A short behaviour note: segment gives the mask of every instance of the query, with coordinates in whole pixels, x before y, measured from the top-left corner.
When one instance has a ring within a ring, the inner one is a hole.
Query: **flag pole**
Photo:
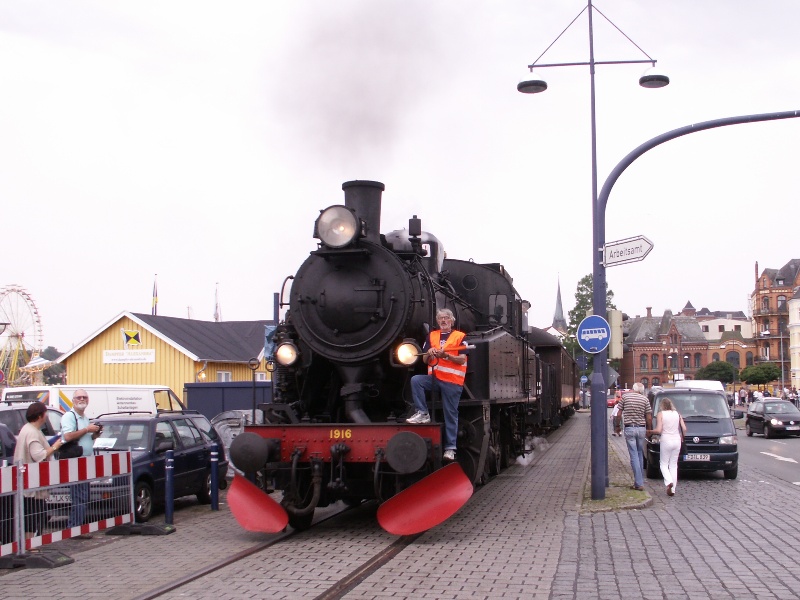
[[[154,284],[153,288],[152,297],[151,314],[155,316],[157,313],[158,294],[157,291],[157,274],[155,274],[154,279]]]

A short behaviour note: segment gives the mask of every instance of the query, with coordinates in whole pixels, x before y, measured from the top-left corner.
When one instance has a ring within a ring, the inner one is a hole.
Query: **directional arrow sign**
[[[654,246],[650,240],[643,236],[634,237],[607,243],[604,246],[603,265],[606,267],[615,266],[632,262],[637,262],[642,260],[647,256]]]

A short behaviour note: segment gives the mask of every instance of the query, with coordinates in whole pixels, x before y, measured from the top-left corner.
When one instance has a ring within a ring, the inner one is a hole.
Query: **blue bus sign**
[[[577,331],[577,337],[579,345],[585,352],[593,354],[601,352],[607,348],[610,342],[610,327],[607,321],[602,317],[595,315],[589,315],[579,325]]]

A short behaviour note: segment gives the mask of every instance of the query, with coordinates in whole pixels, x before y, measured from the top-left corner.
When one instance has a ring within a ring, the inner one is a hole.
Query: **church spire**
[[[564,335],[567,335],[568,326],[563,311],[560,286],[560,279],[559,277],[555,312],[552,327]]]

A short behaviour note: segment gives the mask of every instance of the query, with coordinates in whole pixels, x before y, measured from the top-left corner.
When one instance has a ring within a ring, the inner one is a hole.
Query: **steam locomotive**
[[[414,214],[406,228],[380,234],[382,183],[362,180],[343,183],[345,202],[322,210],[313,227],[319,243],[281,292],[281,304],[290,306],[272,338],[273,402],[262,406],[264,424],[252,424],[231,443],[230,458],[249,478],[236,477],[227,497],[233,513],[245,528],[265,531],[280,530],[288,523],[298,530],[309,526],[315,509],[339,500],[352,504],[371,498],[383,503],[377,517],[387,530],[404,533],[424,529],[446,518],[467,500],[475,485],[483,484],[528,450],[532,435],[558,427],[578,407],[577,367],[555,337],[528,326],[526,312],[530,304],[519,296],[503,266],[447,258],[442,243],[433,235],[422,230],[421,220]],[[406,424],[405,419],[412,411],[410,377],[427,369],[419,354],[440,308],[450,308],[456,316],[455,328],[467,333],[468,369],[459,408],[457,463],[442,467],[442,406],[435,397],[430,400],[431,424]],[[418,497],[440,500],[445,505],[436,516],[418,514]],[[268,498],[267,491],[283,490],[281,505]],[[292,280],[289,302],[285,302],[285,287]]]

